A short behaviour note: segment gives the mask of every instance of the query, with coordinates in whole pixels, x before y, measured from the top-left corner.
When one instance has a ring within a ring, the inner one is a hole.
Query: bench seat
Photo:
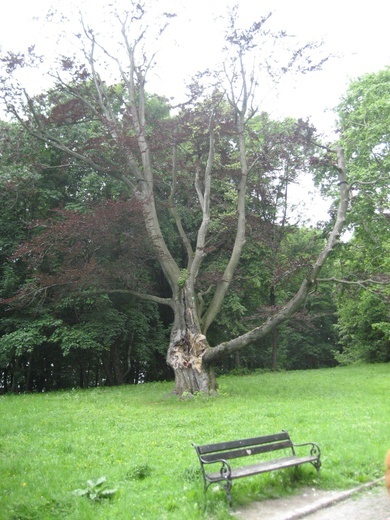
[[[304,457],[291,456],[278,459],[272,460],[237,468],[232,468],[230,478],[235,479],[273,471],[280,469],[296,466],[307,463],[312,463],[317,461],[317,457],[310,456]],[[219,472],[207,473],[207,480],[212,481],[221,481],[221,473]]]
[[[202,445],[193,444],[200,462],[206,491],[211,484],[220,483],[225,487],[230,507],[232,503],[231,495],[232,481],[237,479],[309,463],[319,472],[321,466],[320,455],[320,449],[317,444],[310,442],[299,444],[293,444],[287,431],[283,431],[280,433],[225,442]],[[280,457],[244,465],[241,461],[245,462],[245,457],[258,456],[278,451],[281,453]],[[296,448],[301,451],[302,447],[309,447],[309,454],[296,454]],[[241,464],[236,466],[231,462],[240,459]],[[211,471],[206,471],[209,466]],[[217,465],[218,471],[215,471]]]

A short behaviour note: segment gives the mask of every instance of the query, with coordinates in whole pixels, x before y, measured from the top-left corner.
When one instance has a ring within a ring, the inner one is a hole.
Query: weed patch
[[[142,480],[150,476],[152,472],[152,470],[148,463],[139,463],[128,470],[126,474],[126,479],[131,480]]]

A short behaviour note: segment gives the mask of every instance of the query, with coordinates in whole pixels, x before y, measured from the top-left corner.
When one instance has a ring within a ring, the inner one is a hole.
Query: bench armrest
[[[310,455],[315,456],[319,459],[320,459],[321,453],[321,451],[318,445],[314,443],[310,442],[305,442],[307,443],[298,444],[292,443],[294,448],[296,447],[311,446],[310,453]]]
[[[224,459],[218,459],[211,461],[205,460],[200,456],[199,458],[202,465],[202,469],[204,474],[205,479],[212,482],[212,481],[225,480],[230,480],[231,476],[231,472],[232,472],[230,464]],[[219,468],[220,478],[216,479],[212,478],[208,478],[207,474],[204,470],[203,465],[208,464],[216,464],[220,463],[221,465],[220,470]]]

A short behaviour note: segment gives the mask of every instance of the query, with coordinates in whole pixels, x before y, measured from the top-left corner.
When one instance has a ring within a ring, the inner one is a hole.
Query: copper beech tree
[[[119,288],[114,290],[170,307],[174,316],[166,360],[175,373],[175,390],[178,394],[199,392],[216,393],[217,387],[213,367],[221,357],[239,350],[273,331],[301,307],[315,287],[322,267],[339,240],[348,208],[349,188],[343,150],[337,147],[332,151],[334,178],[339,187],[338,211],[321,253],[303,275],[300,288],[287,304],[247,333],[212,347],[207,340],[208,329],[218,314],[231,284],[246,241],[246,203],[254,184],[251,176],[260,166],[261,158],[251,140],[251,122],[257,116],[253,104],[258,79],[248,64],[251,53],[258,52],[258,38],[282,40],[284,33],[273,34],[266,29],[269,15],[245,30],[238,30],[232,13],[226,38],[227,56],[219,75],[208,76],[214,87],[208,96],[201,95],[200,83],[192,83],[192,99],[172,116],[161,114],[146,89],[147,79],[154,62],[154,55],[148,57],[145,46],[149,43],[144,8],[135,2],[132,13],[117,17],[121,40],[120,52],[115,51],[82,22],[83,33],[77,37],[86,59],[81,63],[69,57],[60,57],[58,69],[50,73],[56,82],[47,94],[32,96],[11,81],[14,73],[30,59],[34,61],[33,49],[27,56],[10,54],[3,59],[8,78],[2,85],[8,111],[36,138],[64,153],[69,159],[101,174],[119,180],[125,187],[129,198],[134,198],[140,206],[147,235],[171,292],[167,297],[140,290],[133,276]],[[212,277],[207,288],[198,281],[210,248],[210,241],[224,210],[225,201],[229,199],[228,227],[230,249],[220,275]],[[315,68],[310,53],[316,46],[311,44],[293,50],[280,68],[282,74],[291,69],[302,72]],[[162,230],[161,214],[165,211],[169,213],[181,245],[181,253],[177,254],[177,243]],[[271,68],[270,59],[258,66]],[[108,72],[116,80],[108,82]]]

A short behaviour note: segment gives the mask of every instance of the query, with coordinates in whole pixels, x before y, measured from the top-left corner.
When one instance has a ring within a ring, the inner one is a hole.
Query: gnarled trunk
[[[193,333],[189,328],[176,331],[175,337],[171,339],[167,355],[167,361],[174,371],[175,377],[175,392],[179,395],[190,395],[199,392],[211,395],[215,395],[217,391],[217,387],[216,380],[212,366],[207,366],[203,361],[203,354],[210,348],[204,335],[200,333]]]
[[[205,352],[210,349],[206,338],[201,329],[193,296],[193,292],[186,284],[180,291],[174,305],[175,319],[171,334],[170,343],[167,354],[167,364],[172,367],[175,375],[175,388],[174,392],[180,395],[192,395],[199,392],[211,395],[216,394],[217,390],[216,380],[212,366],[205,363],[203,359]]]

